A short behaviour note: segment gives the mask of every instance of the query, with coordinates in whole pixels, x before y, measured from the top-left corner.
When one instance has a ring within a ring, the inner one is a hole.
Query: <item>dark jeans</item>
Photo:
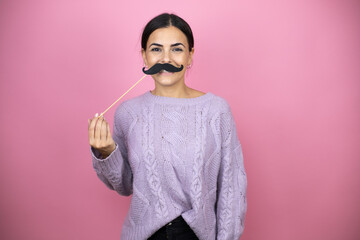
[[[181,214],[180,216],[171,221],[161,228],[151,236],[148,240],[198,240],[198,238],[190,227],[182,217]]]

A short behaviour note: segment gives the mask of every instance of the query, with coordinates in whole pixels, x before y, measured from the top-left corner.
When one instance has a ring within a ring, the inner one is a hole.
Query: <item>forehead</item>
[[[176,43],[181,43],[185,45],[187,47],[188,45],[187,38],[185,34],[180,30],[173,26],[172,26],[164,28],[160,28],[151,33],[148,40],[147,44],[148,46],[153,43],[157,43],[165,46],[166,45],[170,45]]]

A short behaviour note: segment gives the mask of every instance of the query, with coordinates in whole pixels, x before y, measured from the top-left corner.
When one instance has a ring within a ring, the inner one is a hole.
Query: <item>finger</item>
[[[89,136],[90,142],[94,141],[95,135],[95,131],[96,127],[97,119],[95,116],[91,121],[89,127]]]
[[[107,124],[106,119],[105,121],[103,117],[102,119],[101,132],[101,140],[104,142],[106,142],[107,128]]]
[[[109,141],[111,137],[110,127],[108,123],[107,125],[107,141]]]
[[[105,119],[104,117],[104,129],[103,127],[104,133],[103,131],[104,135],[102,136],[104,136],[104,140],[107,141],[108,137],[108,125],[109,125]]]
[[[101,119],[103,118],[98,118],[97,116],[97,121],[95,131],[94,130],[95,134],[94,138],[95,140],[95,141],[99,142],[101,139],[101,125],[103,120]]]
[[[88,130],[89,130],[92,120],[93,119],[88,119]]]

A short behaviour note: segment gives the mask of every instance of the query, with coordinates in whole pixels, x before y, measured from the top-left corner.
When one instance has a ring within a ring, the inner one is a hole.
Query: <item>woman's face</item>
[[[171,86],[177,84],[184,84],[184,79],[185,73],[187,66],[191,65],[194,49],[191,51],[189,51],[189,47],[186,35],[180,30],[173,26],[164,28],[160,28],[151,33],[147,42],[146,50],[142,49],[142,54],[144,62],[147,68],[151,67],[157,63],[169,63],[177,67],[184,66],[184,68],[182,71],[174,73],[166,72],[162,71],[152,76],[155,81],[155,85]]]

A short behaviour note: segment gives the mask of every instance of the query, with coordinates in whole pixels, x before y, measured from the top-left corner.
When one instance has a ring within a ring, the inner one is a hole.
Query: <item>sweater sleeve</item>
[[[121,195],[128,196],[132,194],[132,180],[133,176],[132,171],[130,165],[128,161],[128,157],[126,143],[126,138],[124,133],[123,128],[129,120],[130,114],[128,114],[123,104],[121,104],[117,109],[115,113],[114,118],[113,134],[112,136],[116,146],[115,150],[106,158],[102,159],[100,154],[97,150],[92,147],[91,148],[93,167],[97,175],[102,182],[109,188],[116,191]]]
[[[217,199],[216,206],[217,230],[216,232],[218,240],[238,240],[241,236],[244,230],[245,215],[247,208],[246,192],[247,188],[247,177],[245,171],[243,159],[242,148],[238,138],[235,123],[230,109],[229,107],[226,113],[221,114],[220,121],[220,128],[222,141],[221,152],[221,160],[217,185]]]

